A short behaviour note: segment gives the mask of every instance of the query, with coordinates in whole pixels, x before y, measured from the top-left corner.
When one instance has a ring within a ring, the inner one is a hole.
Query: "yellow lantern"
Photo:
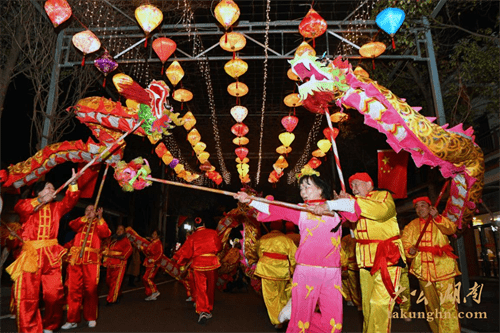
[[[214,14],[218,22],[227,30],[240,16],[240,12],[239,8],[233,0],[221,0],[214,10]]]
[[[369,76],[368,72],[361,67],[359,66],[357,66],[354,70],[354,74],[357,76],[362,76],[368,78],[369,78]]]
[[[330,116],[331,121],[335,123],[336,123],[348,120],[349,119],[349,115],[345,113],[341,112],[336,112]]]
[[[244,48],[246,44],[246,40],[243,34],[235,32],[229,32],[231,33],[227,33],[221,37],[220,41],[220,45],[223,50],[230,52],[236,52]]]
[[[135,17],[141,27],[147,35],[157,27],[161,23],[163,19],[163,15],[161,10],[154,6],[149,4],[145,4],[147,5],[142,5],[135,10]]]
[[[201,137],[201,136],[197,129],[195,128],[188,133],[187,139],[190,143],[193,146],[200,141]]]
[[[206,163],[210,156],[210,154],[209,153],[205,151],[206,152],[201,152],[197,157],[201,164],[202,164]]]
[[[312,156],[319,158],[324,157],[326,154],[322,151],[320,150],[322,149],[317,149],[312,152]]]
[[[279,146],[276,150],[277,153],[281,155],[290,153],[292,150],[292,148],[290,147],[286,147],[283,145],[281,146]]]
[[[245,164],[249,162],[249,158],[245,157],[242,161],[238,156],[235,160],[238,164]]]
[[[386,46],[384,43],[378,42],[369,42],[361,47],[358,52],[364,57],[368,58],[372,58],[373,69],[375,69],[375,67],[374,58],[378,57],[380,55],[386,50]]]
[[[248,64],[244,61],[236,57],[236,58],[229,61],[225,64],[224,69],[225,70],[227,74],[236,79],[238,78],[245,73],[248,69]]]
[[[281,142],[285,147],[289,147],[292,142],[294,141],[295,137],[296,136],[292,133],[286,132],[279,134],[279,139]]]
[[[173,158],[173,156],[170,151],[167,151],[162,157],[163,162],[167,165],[168,165],[172,162]]]
[[[185,89],[178,89],[174,91],[172,95],[173,99],[181,103],[190,101],[193,97],[193,95],[189,90]]]
[[[167,77],[174,87],[178,84],[178,83],[183,77],[185,73],[184,72],[181,66],[178,61],[173,61],[171,65],[167,68],[166,73]]]
[[[287,77],[292,80],[295,81],[300,81],[300,78],[295,74],[291,68],[287,71]]]
[[[316,51],[306,42],[302,42],[297,49],[295,53],[295,56],[300,56],[306,53],[310,55],[311,56],[316,56]]]
[[[241,177],[242,175],[243,177],[248,174],[249,170],[249,165],[245,163],[241,164],[237,164],[237,170]]]
[[[185,168],[183,164],[179,163],[174,167],[174,172],[175,170],[176,174],[178,174],[185,170]]]
[[[184,129],[185,128],[188,131],[190,131],[196,123],[196,120],[193,114],[189,111],[182,117]]]
[[[280,155],[278,159],[275,163],[275,165],[279,168],[284,169],[288,167],[289,165],[284,156]]]
[[[199,178],[201,176],[198,174],[193,174],[189,172],[187,172],[187,176],[184,178],[187,182],[191,182]]]
[[[131,77],[127,75],[122,73],[118,73],[113,76],[112,80],[115,87],[119,93],[122,93],[123,89],[123,87],[133,85],[134,81]]]
[[[297,107],[302,105],[302,101],[300,98],[298,93],[293,93],[288,95],[287,95],[284,100],[285,105],[286,105],[289,107]]]
[[[248,114],[248,110],[246,107],[237,105],[231,108],[230,112],[234,119],[239,123],[240,123],[245,119]]]
[[[204,142],[198,141],[193,147],[194,152],[198,155],[206,149],[206,144]]]
[[[318,141],[317,145],[320,150],[324,153],[326,154],[330,149],[332,145],[330,141],[326,139],[322,139]]]
[[[248,92],[249,90],[247,85],[241,82],[233,82],[228,86],[227,90],[230,95],[236,97],[240,97],[245,96]]]
[[[237,137],[233,139],[233,143],[236,145],[240,146],[245,145],[249,143],[249,139],[243,136],[241,137]]]

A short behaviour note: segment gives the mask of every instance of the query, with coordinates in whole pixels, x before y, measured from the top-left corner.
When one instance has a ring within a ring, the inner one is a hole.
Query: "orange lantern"
[[[169,165],[173,160],[173,156],[170,151],[167,150],[167,151],[162,157],[163,162],[167,165]]]
[[[167,77],[174,87],[178,84],[178,83],[183,77],[185,73],[184,72],[181,66],[178,61],[173,61],[171,65],[167,68],[166,73]]]
[[[228,86],[227,90],[230,95],[236,97],[240,97],[245,96],[248,92],[249,90],[247,85],[241,82],[233,82]]]
[[[299,31],[301,35],[305,38],[313,38],[313,48],[315,45],[315,38],[323,34],[327,29],[327,23],[315,10],[311,8],[299,25]]]
[[[179,102],[181,102],[181,111],[183,108],[183,104],[184,102],[188,102],[193,99],[193,95],[189,90],[180,88],[174,91],[172,95],[173,99]]]
[[[220,45],[223,50],[230,52],[236,52],[244,48],[246,44],[246,40],[243,34],[235,32],[230,32],[221,37],[220,41]]]
[[[154,6],[149,4],[145,4],[138,7],[135,11],[135,17],[141,27],[145,31],[147,39],[150,32],[154,30],[155,28],[159,26],[163,19],[163,15],[161,10]],[[147,45],[147,40],[146,38],[145,46]]]
[[[312,153],[312,156],[319,158],[324,157],[326,154],[319,149],[316,150],[315,149]]]
[[[56,28],[72,16],[72,11],[70,6],[66,0],[47,0],[44,5],[44,8],[50,20],[55,28]]]
[[[238,156],[235,160],[236,162],[240,164],[244,163],[248,163],[249,161],[249,160],[246,156],[244,159],[240,159]]]
[[[356,76],[362,76],[364,77],[369,78],[369,76],[368,72],[361,67],[359,66],[358,66],[353,70],[355,71],[353,71]]]
[[[201,136],[197,129],[195,128],[196,129],[192,129],[188,134],[187,139],[190,143],[193,146],[200,141],[201,137]]]
[[[281,122],[287,132],[293,132],[297,125],[299,120],[296,116],[289,115],[282,118]]]
[[[291,68],[287,71],[287,77],[292,80],[295,81],[300,81],[300,78],[293,72]]]
[[[248,174],[242,177],[240,175],[240,180],[243,184],[251,182],[250,181],[250,179]]]
[[[237,105],[231,108],[230,112],[234,119],[239,123],[240,123],[245,119],[248,114],[248,110],[246,107]]]
[[[102,46],[97,36],[89,30],[85,30],[76,34],[72,37],[72,41],[75,47],[83,53],[82,66],[84,66],[85,60],[85,55],[97,51]]]
[[[286,105],[289,107],[297,107],[302,105],[302,101],[300,98],[298,93],[293,93],[288,95],[287,95],[284,100],[285,105]]]
[[[221,0],[214,10],[214,14],[217,20],[226,30],[239,18],[240,12],[239,8],[233,0]]]
[[[168,59],[174,52],[176,49],[176,43],[172,40],[168,38],[164,37],[161,37],[154,40],[152,46],[153,49],[162,62],[162,69],[161,74],[163,75],[164,68],[164,64]]]
[[[345,113],[341,112],[336,112],[330,116],[331,121],[335,123],[336,123],[348,120],[349,119],[349,115]]]
[[[316,56],[316,51],[306,42],[302,42],[299,46],[295,52],[294,56],[301,56],[304,54],[308,54],[311,56]]]
[[[292,150],[292,148],[290,147],[286,147],[283,145],[281,146],[279,146],[276,150],[277,153],[280,154],[287,154],[291,152]]]
[[[215,169],[215,167],[214,166],[209,163],[211,162],[206,161],[205,163],[201,164],[199,168],[201,168],[199,169],[206,172],[209,171],[214,171]]]
[[[225,64],[224,69],[225,70],[227,74],[236,79],[237,79],[242,75],[248,70],[248,64],[244,61],[238,58],[236,58],[229,61]]]
[[[320,160],[318,158],[314,157],[313,157],[308,161],[307,165],[308,165],[312,168],[314,169],[321,165],[322,164]]]
[[[189,111],[182,117],[184,129],[185,128],[189,132],[196,123],[196,120],[193,114]]]
[[[203,152],[206,148],[206,144],[204,142],[200,141],[193,146],[194,153],[195,151],[196,155],[198,155]]]
[[[372,58],[373,68],[374,69],[375,69],[374,58],[379,56],[380,55],[386,50],[386,46],[384,43],[380,42],[370,42],[368,43],[363,45],[359,50],[360,55],[367,58]]]
[[[210,156],[210,154],[208,152],[204,151],[197,155],[197,157],[201,164],[202,164],[206,163]]]
[[[284,156],[281,155],[275,163],[275,166],[279,168],[284,169],[288,167],[289,165]]]
[[[185,168],[183,164],[179,163],[176,166],[175,164],[174,170],[176,173],[177,174],[178,174],[185,170]]]
[[[242,123],[237,123],[231,127],[231,132],[235,135],[239,137],[243,137],[244,136],[249,132],[249,127]]]
[[[326,139],[322,139],[317,142],[317,144],[318,148],[324,153],[326,154],[330,149],[332,145],[330,141]]]
[[[233,139],[233,143],[236,145],[240,146],[245,145],[249,143],[249,139],[243,136],[241,137],[237,137]]]
[[[289,147],[294,140],[295,139],[295,135],[293,133],[285,132],[280,134],[279,135],[279,139],[281,142],[285,147]]]
[[[238,157],[241,161],[242,160],[246,157],[248,153],[248,149],[245,147],[239,147],[235,149],[235,152]]]

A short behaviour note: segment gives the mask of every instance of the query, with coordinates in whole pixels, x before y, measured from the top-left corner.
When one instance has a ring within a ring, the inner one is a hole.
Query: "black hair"
[[[38,182],[34,184],[33,191],[33,197],[38,197],[38,194],[42,191],[43,191],[47,183],[49,183],[48,181],[44,180],[40,181],[38,181]]]
[[[307,180],[308,180],[313,183],[321,189],[322,193],[321,195],[323,199],[329,200],[332,199],[332,193],[330,185],[326,182],[317,176],[315,175],[305,175],[307,176],[302,176],[299,180],[299,186]]]

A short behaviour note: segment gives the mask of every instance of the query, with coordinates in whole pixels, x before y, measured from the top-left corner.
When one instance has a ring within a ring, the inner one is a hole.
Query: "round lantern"
[[[247,85],[241,82],[233,82],[228,86],[227,90],[230,95],[236,97],[240,97],[245,96],[248,92],[249,90]]]
[[[226,30],[239,18],[240,12],[239,7],[235,4],[233,0],[221,0],[214,10],[214,14],[217,20]]]
[[[234,119],[239,123],[240,123],[245,119],[248,114],[248,110],[246,107],[237,105],[231,108],[230,112]]]
[[[157,27],[159,26],[163,19],[163,15],[161,10],[154,6],[149,4],[145,4],[138,7],[135,11],[135,17],[141,27],[147,35]]]
[[[292,150],[292,148],[290,147],[286,147],[283,145],[281,146],[279,146],[276,150],[277,153],[283,155],[283,154],[287,154],[291,152]]]
[[[206,144],[204,142],[200,141],[193,146],[194,153],[195,151],[196,155],[198,155],[203,152],[206,148]]]
[[[189,132],[196,123],[196,120],[193,114],[189,111],[182,117],[184,129],[185,128]]]
[[[340,122],[345,121],[349,118],[348,114],[341,112],[336,112],[330,116],[331,121],[335,123],[339,123]]]
[[[44,8],[50,20],[55,28],[56,28],[72,16],[72,11],[70,6],[66,0],[47,0],[44,5]]]
[[[362,76],[368,78],[369,78],[369,76],[368,72],[366,72],[362,67],[358,66],[353,70],[355,71],[353,71],[356,76]]]
[[[235,135],[239,137],[243,137],[244,136],[249,132],[249,127],[242,123],[237,123],[231,127],[231,132]]]
[[[295,52],[294,56],[302,56],[303,54],[307,54],[311,56],[316,56],[316,51],[306,42],[302,42],[299,46]]]
[[[284,100],[285,105],[286,105],[289,107],[297,107],[302,105],[302,101],[300,98],[298,93],[293,93],[288,95],[287,95]]]
[[[394,36],[397,31],[401,26],[404,21],[405,17],[404,11],[398,8],[386,8],[378,14],[375,21],[377,25],[383,30],[391,36],[393,49],[395,49]]]
[[[317,142],[317,144],[318,148],[324,153],[326,154],[330,149],[332,145],[330,141],[326,139],[322,139]]]
[[[224,69],[225,70],[227,74],[236,79],[238,78],[245,73],[248,69],[248,64],[244,61],[238,58],[236,58],[229,61],[225,64]]]
[[[235,152],[238,157],[241,161],[242,160],[247,156],[249,151],[248,150],[246,147],[239,147],[235,149]]]
[[[244,163],[248,163],[249,161],[249,160],[246,156],[242,161],[238,156],[235,160],[236,162],[240,164]]]
[[[189,90],[183,89],[176,89],[172,95],[173,99],[181,103],[190,101],[193,97],[193,95]]]
[[[76,34],[72,37],[72,41],[75,47],[83,53],[82,66],[84,66],[85,60],[85,55],[97,51],[101,46],[100,42],[96,35],[89,30],[85,30]]]
[[[295,135],[293,133],[285,132],[280,134],[279,135],[279,139],[281,142],[285,147],[289,147],[294,140],[295,139]]]
[[[324,157],[326,154],[319,149],[317,149],[312,152],[312,156],[319,158]]]
[[[313,38],[313,48],[314,46],[314,39],[319,36],[326,32],[327,26],[326,22],[315,10],[311,8],[299,25],[299,31],[301,35],[305,38]]]
[[[300,78],[293,72],[291,68],[287,71],[287,77],[291,80],[296,81],[300,81]]]
[[[175,87],[178,83],[183,77],[185,73],[184,72],[181,66],[178,61],[173,61],[166,71],[166,75],[169,80],[172,84]]]
[[[210,156],[211,155],[207,152],[205,151],[197,155],[197,157],[201,164],[203,164],[207,162]]]
[[[249,139],[243,136],[242,137],[238,137],[234,138],[232,142],[236,145],[240,146],[247,145],[249,143]]]
[[[118,63],[114,60],[112,56],[110,56],[107,50],[106,50],[103,55],[102,55],[94,60],[94,64],[97,69],[103,73],[105,77],[103,83],[103,87],[105,87],[106,82],[106,78],[109,73],[114,71],[118,66]]]
[[[296,116],[289,115],[282,118],[281,122],[287,132],[293,132],[297,125],[299,120]]]
[[[246,44],[246,40],[243,34],[235,32],[230,32],[222,36],[219,43],[222,49],[229,52],[236,52],[244,48]]]
[[[162,69],[161,73],[163,76],[164,64],[168,59],[174,52],[176,49],[176,43],[172,40],[168,38],[164,37],[161,37],[154,40],[152,46],[153,49],[162,62]]]
[[[380,55],[386,50],[386,46],[384,43],[380,42],[370,42],[366,44],[365,44],[359,49],[359,53],[364,57],[368,58],[372,58],[373,68],[374,69],[375,69],[374,58],[379,56]]]
[[[197,129],[192,129],[188,134],[187,139],[190,143],[193,146],[200,141],[201,137],[201,136]]]

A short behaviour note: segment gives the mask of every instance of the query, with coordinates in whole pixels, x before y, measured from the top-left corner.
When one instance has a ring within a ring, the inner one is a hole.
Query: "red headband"
[[[196,217],[195,219],[195,223],[197,224],[201,224],[202,223],[202,219],[200,217]]]
[[[417,202],[422,201],[423,201],[429,204],[430,205],[432,205],[431,200],[426,196],[421,196],[423,197],[419,197],[413,200],[413,205],[415,206]]]
[[[371,178],[367,173],[356,173],[350,177],[349,180],[349,184],[352,190],[352,183],[354,180],[358,180],[366,182],[370,182],[373,187],[374,185],[373,181]]]

